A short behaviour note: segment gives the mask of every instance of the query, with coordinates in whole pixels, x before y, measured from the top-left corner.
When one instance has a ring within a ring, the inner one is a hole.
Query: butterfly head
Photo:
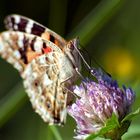
[[[77,38],[75,38],[73,39],[68,42],[66,47],[65,48],[65,52],[72,64],[74,68],[76,68],[80,69],[80,59],[77,49],[78,51],[79,39]]]

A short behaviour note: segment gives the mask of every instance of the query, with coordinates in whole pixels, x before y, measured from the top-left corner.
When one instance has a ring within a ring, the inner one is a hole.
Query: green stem
[[[23,88],[21,84],[17,84],[4,98],[0,100],[0,127],[6,123],[15,113],[16,112],[25,104],[26,99],[26,95]]]
[[[57,140],[62,140],[62,138],[56,126],[52,125],[47,126],[50,128],[54,135]]]
[[[79,36],[81,44],[85,46],[86,45],[90,42],[93,37],[105,24],[113,15],[119,8],[122,4],[122,2],[125,0],[102,0],[97,6],[97,7],[92,10],[81,22],[68,36],[70,39],[72,36],[76,37],[74,36]]]
[[[47,130],[47,140],[52,140],[53,136],[53,133],[50,129],[48,125]]]

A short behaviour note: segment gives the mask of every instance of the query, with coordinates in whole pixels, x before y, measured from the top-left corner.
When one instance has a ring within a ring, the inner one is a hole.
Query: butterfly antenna
[[[91,67],[90,66],[86,61],[81,53],[77,47],[75,47],[76,50],[83,61],[88,69],[91,70]],[[81,46],[81,45],[80,44],[80,46]]]
[[[110,78],[112,76],[107,72],[106,71],[97,61],[94,56],[90,56],[96,65],[102,69]],[[94,73],[94,69],[90,67],[91,68],[88,67],[89,70],[92,75]],[[83,49],[84,48],[83,45],[80,44],[80,47],[81,45]],[[84,58],[83,57],[84,60],[82,61],[86,62]],[[79,55],[81,56],[80,53]],[[86,64],[86,63],[85,62],[85,64]]]
[[[102,69],[104,73],[105,73],[110,77],[112,76],[99,64],[95,58],[96,57],[92,57],[92,58],[97,66],[101,68],[101,71]],[[93,71],[92,70],[92,72],[93,72]]]
[[[84,45],[79,44],[82,48],[83,49],[79,48],[78,48],[81,54],[80,57],[82,54],[83,59],[82,59],[86,68],[87,68],[88,72],[88,77],[90,77],[92,67],[91,69],[91,57],[88,52],[85,48],[85,47],[82,46]],[[87,56],[88,61],[85,60],[85,57]],[[88,67],[87,65],[88,63]],[[85,56],[85,54],[86,54],[86,55]],[[85,64],[85,62],[86,62],[86,63]],[[89,69],[89,67],[90,67],[90,68]]]
[[[83,56],[86,57],[85,54],[86,52],[86,54],[88,57],[87,56],[88,60],[87,63],[88,63],[90,67],[91,65],[91,57],[88,51],[83,47],[82,49],[79,48],[80,51]]]

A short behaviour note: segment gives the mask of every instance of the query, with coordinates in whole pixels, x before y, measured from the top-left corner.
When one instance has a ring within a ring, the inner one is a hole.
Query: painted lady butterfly
[[[37,113],[41,116],[44,121],[50,124],[56,124],[60,125],[65,123],[66,115],[67,98],[68,94],[68,90],[66,90],[75,80],[78,74],[77,75],[76,69],[79,69],[80,65],[80,59],[77,51],[78,39],[73,39],[68,42],[56,33],[34,21],[25,17],[18,15],[8,15],[5,20],[6,27],[9,31],[2,32],[0,35],[0,53],[1,57],[8,61],[10,63],[20,72],[21,76],[24,80],[24,86],[29,97],[33,107]]]

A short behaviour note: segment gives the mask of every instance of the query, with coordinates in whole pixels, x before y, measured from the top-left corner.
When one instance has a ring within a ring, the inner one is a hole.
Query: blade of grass
[[[67,14],[67,0],[58,0],[60,1],[56,0],[51,0],[50,3],[50,8],[49,23],[49,27],[53,30],[61,35],[63,35],[65,30],[65,26]]]
[[[52,140],[53,136],[54,136],[52,131],[50,129],[48,125],[47,130],[47,140]]]
[[[48,125],[48,126],[50,129],[53,133],[56,139],[58,140],[62,140],[62,138],[58,130],[57,131],[57,127],[53,125],[49,125],[51,126]]]
[[[97,7],[90,12],[81,22],[68,36],[69,37],[75,36],[79,36],[81,44],[84,45],[84,46],[88,44],[93,37],[103,26],[114,14],[115,13],[117,12],[119,8],[122,4],[125,1],[123,0],[102,0],[97,6]]]
[[[16,112],[25,104],[27,95],[25,93],[23,88],[21,84],[17,84],[5,97],[0,100],[0,126],[1,128],[3,124],[4,125],[14,114]]]

